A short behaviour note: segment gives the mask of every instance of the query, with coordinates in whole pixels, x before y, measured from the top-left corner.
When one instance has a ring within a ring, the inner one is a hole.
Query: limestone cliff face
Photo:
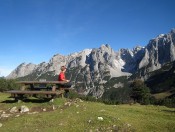
[[[167,63],[167,62],[171,62],[175,60],[175,29],[172,29],[170,33],[166,34],[162,34],[155,38],[151,40],[150,41],[146,47],[145,50],[144,56],[139,64],[139,69],[144,67],[148,67],[147,68],[149,72],[152,71],[159,69],[163,65]]]
[[[37,79],[51,71],[53,77],[59,74],[61,65],[65,65],[68,67],[67,74],[68,78],[74,82],[74,87],[76,87],[78,92],[85,94],[91,94],[96,97],[101,97],[104,91],[104,84],[108,82],[112,77],[129,76],[135,73],[141,69],[142,74],[139,76],[146,76],[146,73],[153,71],[162,67],[165,63],[171,62],[175,60],[175,29],[172,29],[170,33],[166,34],[162,34],[153,39],[150,40],[147,46],[143,47],[138,46],[131,50],[129,49],[121,49],[117,52],[112,49],[109,44],[104,44],[100,46],[102,47],[91,49],[86,49],[80,52],[70,54],[66,56],[58,54],[53,56],[48,63],[44,62],[37,65],[33,64],[27,64],[23,63],[17,67],[14,71],[7,76],[7,78],[15,78],[28,76],[33,75],[31,79]],[[118,84],[113,84],[117,87],[118,87]]]
[[[13,71],[6,77],[9,78],[16,78],[25,76],[29,74],[32,74],[37,65],[31,63],[27,64],[25,63],[20,64],[14,71]]]

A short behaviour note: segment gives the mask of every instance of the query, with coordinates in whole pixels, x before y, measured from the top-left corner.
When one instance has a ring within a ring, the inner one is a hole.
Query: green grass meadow
[[[143,105],[136,104],[128,105],[130,104],[118,105],[108,105],[101,103],[95,102],[91,102],[83,101],[79,99],[72,99],[58,98],[54,100],[54,102],[43,101],[39,102],[39,100],[32,98],[30,102],[30,100],[22,102],[13,102],[13,100],[8,98],[9,94],[0,93],[0,116],[3,112],[8,113],[11,108],[15,106],[19,107],[23,105],[29,107],[30,111],[29,113],[20,113],[18,112],[13,114],[9,117],[0,117],[0,122],[2,124],[0,128],[0,132],[62,132],[118,132],[116,131],[123,132],[175,132],[175,108],[168,108],[163,106]],[[53,105],[57,109],[53,110]],[[47,111],[42,111],[43,108]],[[32,114],[34,112],[38,113]]]

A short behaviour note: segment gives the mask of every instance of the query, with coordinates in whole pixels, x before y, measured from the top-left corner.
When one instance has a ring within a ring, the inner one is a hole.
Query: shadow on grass
[[[162,111],[171,113],[175,113],[175,110],[162,110]]]
[[[20,102],[31,103],[45,103],[50,101],[52,99],[44,98],[40,99],[40,98],[35,99],[31,99],[25,98],[27,99],[23,99],[11,100],[7,100],[0,102],[3,103],[16,103],[22,101]]]
[[[1,103],[15,103],[19,101],[16,100],[7,100],[0,102]]]

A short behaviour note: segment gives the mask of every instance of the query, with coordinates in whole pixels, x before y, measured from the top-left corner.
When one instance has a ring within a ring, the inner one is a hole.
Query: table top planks
[[[23,84],[27,85],[32,84],[64,84],[67,82],[65,81],[20,81],[16,82],[19,84]]]
[[[6,91],[6,93],[17,94],[45,94],[54,95],[60,93],[60,91],[26,91],[16,90],[12,90],[10,91]]]

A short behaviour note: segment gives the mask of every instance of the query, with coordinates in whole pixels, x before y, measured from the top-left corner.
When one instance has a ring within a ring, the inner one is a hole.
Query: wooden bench
[[[60,88],[56,89],[56,85],[60,85],[65,83],[67,82],[59,81],[20,81],[16,83],[21,84],[21,90],[13,90],[7,91],[5,92],[10,93],[12,98],[15,98],[15,100],[22,100],[24,97],[24,95],[34,96],[39,95],[46,95],[44,96],[54,98],[58,96],[59,96],[63,97],[64,91],[65,90],[72,90],[69,88]],[[47,87],[48,84],[53,85],[52,87]],[[35,85],[40,85],[36,87]],[[27,86],[29,86],[28,88],[27,90]]]
[[[36,90],[37,87],[34,85],[39,85],[38,88],[41,89],[47,89],[46,85],[53,85],[52,88],[49,89],[53,89],[54,86],[57,85],[65,84],[67,82],[63,81],[20,81],[16,83],[21,84],[21,90],[26,90],[27,88],[27,86],[29,86],[29,90]]]
[[[12,90],[10,91],[6,91],[6,93],[10,93],[11,94],[11,98],[15,98],[15,100],[17,100],[21,99],[21,101],[24,97],[24,95],[34,96],[39,95],[45,95],[47,97],[51,96],[51,98],[54,98],[59,95],[59,96],[63,94],[65,92],[61,91],[26,91],[16,90]]]

